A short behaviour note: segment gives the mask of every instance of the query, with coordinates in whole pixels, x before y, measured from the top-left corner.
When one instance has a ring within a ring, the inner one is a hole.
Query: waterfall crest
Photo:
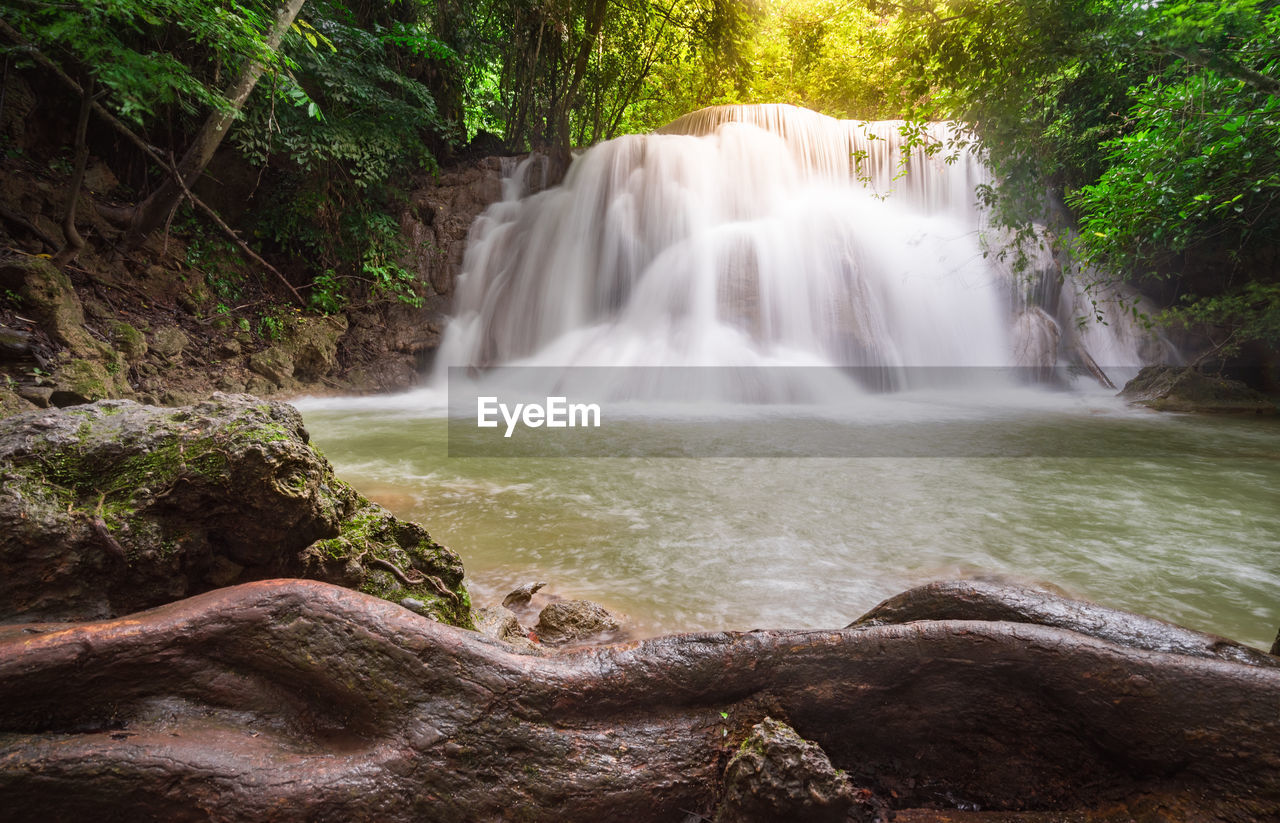
[[[1130,364],[1135,344],[1101,326],[1087,342],[1066,314],[1079,308],[1076,292],[1066,285],[1044,309],[1027,303],[1026,288],[992,255],[984,254],[975,186],[989,179],[985,167],[968,151],[912,154],[901,173],[901,122],[840,121],[790,105],[717,106],[683,116],[654,134],[624,136],[593,147],[576,159],[562,185],[526,196],[518,181],[532,176],[527,166],[514,174],[506,196],[475,222],[438,366],[660,366],[839,365],[902,369],[915,366],[1053,366],[1072,345],[1094,345]],[[931,124],[925,138],[949,146],[948,124]]]

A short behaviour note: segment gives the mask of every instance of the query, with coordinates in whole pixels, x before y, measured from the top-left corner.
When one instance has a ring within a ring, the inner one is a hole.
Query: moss
[[[129,363],[141,362],[147,353],[148,348],[145,336],[142,332],[130,324],[122,322],[115,322],[111,328],[113,344]]]
[[[34,404],[21,397],[7,386],[0,386],[0,417],[2,417],[30,410],[36,408]]]
[[[348,572],[352,560],[363,570],[359,579],[348,582],[364,593],[395,602],[411,597],[425,604],[419,611],[440,621],[469,628],[474,626],[469,595],[461,583],[461,566],[454,554],[430,539],[426,532],[414,524],[399,521],[383,508],[359,498],[364,505],[342,521],[338,536],[313,543],[307,553],[336,574]],[[382,567],[382,563],[390,563],[401,571],[399,576]],[[406,583],[402,577],[412,581],[421,578],[421,582]]]
[[[109,387],[112,382],[111,377],[103,366],[96,362],[81,358],[75,358],[58,368],[52,376],[57,390],[67,392],[86,401],[93,401],[107,398],[110,394]]]

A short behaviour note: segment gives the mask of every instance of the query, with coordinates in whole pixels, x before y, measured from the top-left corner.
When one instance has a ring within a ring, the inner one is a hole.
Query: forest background
[[[88,152],[112,156],[126,196],[118,218],[136,243],[162,228],[185,234],[198,256],[221,243],[181,196],[217,153],[231,153],[256,171],[254,195],[235,226],[265,260],[305,260],[304,270],[291,269],[289,287],[312,313],[337,312],[352,301],[416,300],[396,219],[407,179],[470,155],[543,151],[562,174],[574,149],[627,133],[649,131],[692,109],[723,103],[791,102],[838,118],[903,120],[903,133],[920,135],[923,120],[954,120],[958,137],[983,151],[998,183],[979,193],[995,220],[1022,243],[1051,243],[1074,270],[1104,271],[1132,283],[1167,309],[1159,322],[1192,329],[1216,351],[1274,353],[1280,341],[1280,4],[1261,0],[940,0],[393,0],[302,0],[226,3],[187,0],[6,0],[0,3],[3,70],[41,76],[41,108],[67,126],[37,161],[76,180]],[[113,117],[115,129],[84,124]]]

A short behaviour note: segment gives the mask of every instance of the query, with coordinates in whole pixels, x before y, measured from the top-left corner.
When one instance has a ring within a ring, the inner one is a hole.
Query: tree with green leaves
[[[1181,0],[1151,4],[1116,0],[907,0],[897,3],[873,1],[869,6],[889,14],[889,41],[903,98],[914,102],[907,114],[922,118],[957,118],[978,137],[999,181],[986,197],[998,222],[1027,233],[1034,221],[1046,221],[1063,236],[1079,230],[1073,245],[1077,263],[1113,272],[1167,301],[1181,301],[1165,320],[1194,323],[1212,332],[1216,342],[1256,340],[1276,345],[1280,296],[1273,259],[1280,214],[1280,138],[1276,115],[1280,51],[1275,0]]]
[[[262,54],[248,57],[243,67],[191,141],[181,160],[173,170],[173,177],[168,177],[137,207],[127,235],[135,243],[159,228],[178,206],[184,195],[184,191],[205,169],[254,89],[267,64],[279,48],[286,32],[293,26],[305,0],[285,0],[276,13],[275,18],[260,42]]]

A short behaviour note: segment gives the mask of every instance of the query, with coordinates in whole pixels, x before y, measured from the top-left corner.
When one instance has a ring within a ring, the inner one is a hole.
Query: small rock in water
[[[600,605],[586,600],[558,601],[547,606],[540,612],[538,622],[534,630],[538,640],[549,645],[561,645],[605,633],[618,631],[621,627],[617,619]]]
[[[526,584],[514,590],[506,596],[502,602],[502,607],[509,608],[528,604],[535,593],[547,585],[544,581]]]

